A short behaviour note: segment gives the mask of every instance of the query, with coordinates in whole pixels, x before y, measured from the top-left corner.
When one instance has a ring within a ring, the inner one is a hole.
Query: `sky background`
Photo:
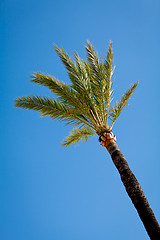
[[[160,45],[160,0],[112,0],[86,1],[56,0],[52,1],[32,0],[23,1],[17,0],[0,1],[0,48],[1,52],[0,95],[0,132],[1,137],[0,148],[0,239],[5,240],[97,240],[129,240],[144,240],[149,239],[136,211],[125,191],[124,187],[108,153],[99,143],[97,137],[93,137],[87,144],[82,143],[66,149],[61,147],[62,139],[71,132],[71,127],[57,121],[52,121],[49,117],[41,118],[37,112],[13,108],[13,99],[20,96],[35,94],[53,96],[47,88],[30,83],[30,76],[34,71],[48,73],[69,84],[66,71],[53,49],[53,43],[62,46],[72,57],[75,50],[82,58],[86,58],[84,47],[87,39],[94,45],[100,55],[104,58],[108,48],[109,40],[113,40],[114,62],[116,66],[114,88],[114,99],[118,100],[130,85],[139,80],[139,84],[136,91],[130,100],[128,108],[124,110],[113,129],[114,133],[117,137],[117,143],[139,181],[158,220],[160,223],[160,164],[159,157],[160,113],[159,109],[160,69],[159,65]]]

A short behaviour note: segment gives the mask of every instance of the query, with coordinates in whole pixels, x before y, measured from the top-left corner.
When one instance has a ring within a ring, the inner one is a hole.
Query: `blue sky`
[[[61,1],[36,1],[2,0],[0,4],[1,58],[0,105],[1,113],[0,117],[1,145],[0,187],[1,191],[0,198],[0,234],[2,240],[63,240],[94,240],[101,239],[122,240],[148,239],[146,232],[130,200],[127,195],[116,170],[107,151],[99,145],[97,137],[93,137],[87,144],[82,143],[66,149],[61,147],[62,140],[70,132],[71,128],[48,118],[40,118],[37,112],[13,108],[13,99],[19,96],[32,94],[53,96],[48,90],[29,82],[29,77],[34,71],[49,73],[69,84],[69,81],[65,70],[52,48],[54,43],[66,50],[73,57],[73,50],[78,52],[82,58],[86,58],[84,47],[87,39],[95,46],[99,54],[104,58],[108,48],[109,40],[113,40],[114,62],[116,66],[114,87],[115,93],[113,98],[118,99],[131,84],[139,79],[139,86],[129,102],[129,106],[124,111],[118,120],[113,130],[117,137],[117,143],[139,181],[159,222],[160,222],[160,183],[159,138],[160,130],[159,123],[160,117],[159,104],[160,72],[159,63],[160,49],[159,45],[160,39],[159,27],[160,23],[160,0],[110,1],[106,0],[92,1]]]

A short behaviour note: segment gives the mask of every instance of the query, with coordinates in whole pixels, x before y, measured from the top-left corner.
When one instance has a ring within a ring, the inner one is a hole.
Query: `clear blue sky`
[[[90,240],[133,240],[137,239],[144,240],[148,238],[143,226],[130,200],[127,195],[109,155],[99,144],[97,137],[92,138],[87,144],[82,143],[76,146],[65,149],[60,145],[63,138],[70,132],[71,128],[48,118],[40,118],[37,112],[13,108],[13,98],[29,94],[51,95],[48,90],[29,82],[29,76],[35,71],[48,73],[65,82],[69,82],[65,69],[52,48],[53,42],[62,47],[72,56],[73,51],[77,51],[81,57],[85,58],[84,46],[87,39],[95,46],[101,56],[105,56],[110,38],[113,42],[114,62],[116,66],[114,88],[115,92],[114,96],[117,100],[131,84],[139,79],[139,85],[135,93],[130,100],[128,109],[124,110],[113,130],[117,137],[117,143],[139,181],[159,222],[160,222],[160,162],[159,158],[160,114],[159,108],[160,70],[159,64],[160,46],[160,0],[111,0],[88,1],[54,0],[38,1],[2,0],[0,4],[1,57],[0,106],[1,155],[0,176],[0,239],[5,240]]]

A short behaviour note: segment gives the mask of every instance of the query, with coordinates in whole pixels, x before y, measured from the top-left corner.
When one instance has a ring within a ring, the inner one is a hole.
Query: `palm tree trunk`
[[[105,141],[104,136],[100,135],[100,141],[103,146],[107,148],[107,149],[110,154],[114,164],[116,167],[120,175],[122,181],[128,194],[138,213],[150,238],[150,239],[155,240],[160,240],[160,227],[150,206],[141,187],[136,178],[130,169],[128,164],[125,158],[121,152],[120,151],[115,141],[116,140],[114,140],[110,138],[109,140]]]

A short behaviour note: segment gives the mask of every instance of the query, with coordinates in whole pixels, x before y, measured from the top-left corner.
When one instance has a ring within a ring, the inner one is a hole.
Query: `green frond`
[[[86,116],[92,121],[96,121],[95,120],[91,114],[89,109],[91,108],[88,105],[91,98],[92,100],[91,92],[88,97],[88,95],[87,91],[84,86],[83,88],[83,83],[86,84],[86,88],[88,88],[90,87],[89,81],[88,83],[85,83],[86,80],[83,82],[81,87],[82,89],[81,94],[76,92],[71,86],[68,86],[62,82],[61,82],[53,77],[52,77],[49,75],[41,73],[34,73],[32,76],[31,82],[37,83],[43,86],[44,86],[48,87],[51,91],[57,95],[59,100],[63,103],[69,106],[72,106],[73,108],[81,110],[82,113]],[[83,72],[84,75],[86,73],[82,71],[86,70],[81,68],[83,68],[80,64],[83,64],[80,62],[79,64],[82,72]],[[89,99],[87,99],[85,98],[89,97]],[[90,91],[89,89],[87,90]],[[86,103],[87,101],[87,105]]]
[[[66,84],[47,74],[39,73],[35,73],[32,75],[31,82],[32,82],[40,84],[40,85],[48,87],[50,90],[58,96],[58,99],[60,99],[62,103],[69,105],[76,108],[80,106],[79,97],[75,91],[69,86],[66,85]]]
[[[113,52],[112,47],[112,43],[110,40],[110,43],[107,54],[104,65],[106,76],[107,83],[108,81],[110,82],[112,76],[114,71],[113,62]],[[108,85],[110,85],[109,82]]]
[[[105,74],[105,86],[104,90],[105,98],[105,103],[106,119],[106,123],[108,122],[109,108],[110,104],[113,91],[111,90],[112,88],[112,83],[111,79],[113,74],[114,69],[113,64],[113,54],[112,47],[112,43],[110,40],[110,45],[108,50],[106,59],[104,64]]]
[[[34,72],[32,76],[31,77],[31,82],[33,82],[41,85],[44,86],[48,87],[52,92],[57,94],[58,96],[62,94],[68,90],[69,90],[69,87],[64,83],[58,80],[54,77],[53,77],[48,74]]]
[[[68,72],[68,75],[70,79],[73,84],[73,86],[77,86],[79,82],[79,75],[76,64],[75,63],[63,49],[64,48],[59,48],[60,47],[56,46],[56,44],[54,49],[60,58],[61,60]]]
[[[93,94],[91,86],[90,77],[90,75],[89,75],[87,70],[86,69],[85,63],[84,62],[86,61],[82,61],[79,56],[78,53],[74,53],[75,61],[77,69],[78,79],[77,85],[78,89],[73,86],[77,91],[78,92],[82,94],[82,92],[86,92],[86,94],[87,98],[92,99],[93,99]]]
[[[89,110],[89,112],[94,121],[98,124],[101,125],[102,122],[100,118],[100,113],[98,103],[95,96],[95,92],[93,90],[92,78],[88,71],[89,66],[86,61],[82,61],[77,53],[74,53],[76,65],[78,70],[79,76],[79,81],[77,84],[77,88],[74,87],[74,89],[78,91],[82,97],[86,100],[83,101],[86,102]]]
[[[96,84],[103,82],[104,78],[104,75],[103,62],[100,57],[99,57],[97,52],[88,40],[87,42],[87,46],[85,46],[85,48],[87,52],[87,58],[90,66],[92,70],[92,72],[94,75],[95,81],[98,83]]]
[[[25,96],[27,97],[22,97],[15,99],[15,107],[19,107],[25,109],[39,111],[42,117],[47,116],[49,116],[53,118],[65,118],[67,117],[69,113],[71,113],[70,109],[67,109],[64,105],[53,99],[47,97],[35,96]]]
[[[59,48],[56,44],[54,48],[54,49],[60,58],[65,67],[68,71],[68,73],[73,75],[73,76],[77,74],[77,70],[75,64],[71,59],[67,53],[65,52],[63,48]]]
[[[80,140],[85,141],[87,142],[91,136],[92,136],[96,134],[95,131],[90,128],[86,127],[88,128],[81,127],[77,129],[73,129],[69,136],[65,138],[62,144],[62,146],[65,146],[66,147],[72,144],[75,144],[79,142]]]
[[[100,92],[95,90],[101,90],[104,80],[104,72],[103,61],[99,58],[98,54],[94,48],[88,40],[87,42],[87,46],[85,46],[86,52],[87,50],[87,54],[88,64],[89,64],[92,83],[92,87],[94,88],[95,92],[99,93]]]
[[[105,76],[104,65],[103,61],[99,58],[98,54],[94,48],[90,43],[88,40],[86,48],[87,54],[88,64],[85,64],[90,73],[91,78],[91,82],[94,95],[94,98],[97,104],[97,108],[102,122],[104,124],[106,124],[105,117],[105,84],[106,86],[105,80]]]
[[[123,109],[127,104],[127,102],[130,97],[133,93],[137,86],[139,81],[138,81],[128,89],[122,97],[120,101],[118,103],[117,101],[116,107],[115,107],[111,109],[109,115],[110,113],[111,122],[112,120],[111,127],[112,129],[113,125]]]
[[[85,125],[92,127],[90,128],[95,128],[93,124],[82,112],[77,109],[73,109],[72,107],[69,107],[64,104],[61,103],[57,100],[46,97],[36,96],[29,96],[25,97],[22,97],[15,99],[15,107],[19,107],[25,109],[39,111],[42,117],[47,116],[51,117],[52,119],[56,119],[64,121],[68,122],[66,123],[68,124],[87,124]]]
[[[75,63],[64,50],[59,48],[56,46],[55,45],[55,50],[65,66],[68,71],[68,74],[72,83],[71,88],[77,93],[79,97],[79,101],[82,101],[83,103],[83,108],[87,110],[89,114],[88,117],[92,118],[92,121],[96,121],[96,123],[100,124],[100,123],[97,111],[96,110],[96,104],[93,100],[94,98],[91,87],[90,80],[88,77],[83,61],[81,61],[77,53],[74,54],[75,58]],[[92,115],[91,113],[92,111]]]

